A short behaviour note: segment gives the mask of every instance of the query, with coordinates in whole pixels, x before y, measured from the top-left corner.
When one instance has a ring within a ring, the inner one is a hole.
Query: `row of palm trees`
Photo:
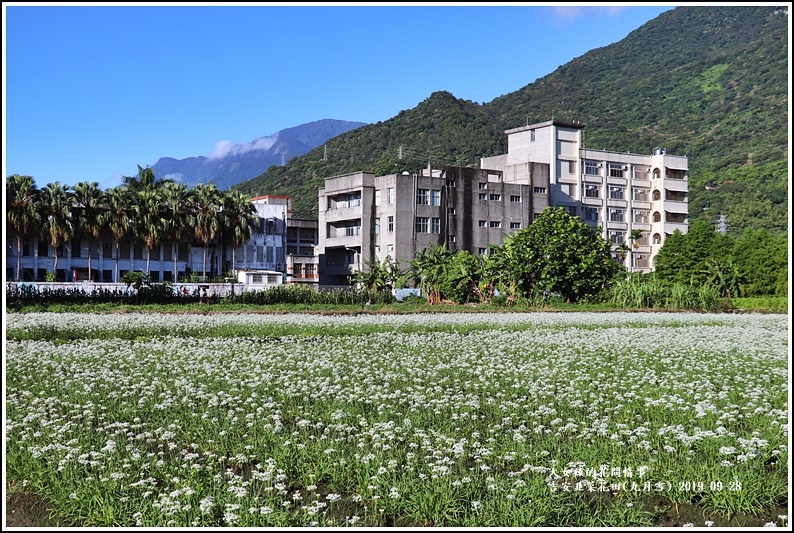
[[[91,279],[91,243],[101,235],[110,235],[115,247],[115,281],[119,280],[119,247],[122,240],[128,238],[145,246],[147,255],[146,271],[149,272],[151,252],[163,242],[170,242],[176,247],[182,238],[195,239],[204,245],[203,276],[206,280],[207,248],[218,242],[232,247],[232,265],[234,265],[234,251],[252,237],[258,222],[256,210],[248,195],[234,190],[222,191],[213,184],[198,184],[192,190],[182,183],[156,178],[152,169],[138,166],[138,175],[124,178],[121,185],[103,191],[97,182],[82,181],[71,187],[56,181],[39,189],[32,177],[17,174],[7,177],[6,190],[7,233],[10,242],[15,242],[17,251],[16,279],[21,279],[21,260],[23,240],[36,234],[52,246],[54,259],[53,271],[57,270],[58,256],[57,249],[75,238],[87,238],[89,245],[88,268]],[[177,252],[172,254],[176,274]]]

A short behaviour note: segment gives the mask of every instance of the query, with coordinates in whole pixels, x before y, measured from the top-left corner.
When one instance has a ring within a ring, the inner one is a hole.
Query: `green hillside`
[[[589,147],[649,154],[654,146],[663,146],[672,154],[688,155],[690,167],[690,218],[710,218],[721,212],[727,215],[732,232],[763,228],[777,235],[787,231],[788,151],[788,23],[783,8],[767,6],[712,7],[680,7],[667,11],[615,44],[590,51],[531,84],[483,105],[457,99],[447,92],[434,93],[424,101],[386,121],[368,125],[330,140],[326,145],[291,161],[286,167],[271,167],[263,175],[235,187],[250,194],[292,194],[295,217],[317,217],[317,189],[326,177],[361,170],[384,174],[407,170],[413,172],[429,163],[478,166],[479,158],[506,152],[505,129],[550,119],[577,120],[586,125],[585,144]]]

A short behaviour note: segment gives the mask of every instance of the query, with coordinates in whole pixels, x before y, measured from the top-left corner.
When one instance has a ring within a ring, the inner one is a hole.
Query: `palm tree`
[[[190,209],[190,194],[186,185],[181,183],[171,182],[167,182],[163,184],[162,193],[165,204],[164,228],[163,229],[165,239],[170,240],[172,244],[173,272],[173,280],[177,281],[177,267],[179,243],[183,235],[187,229],[193,227],[193,215]]]
[[[232,270],[236,268],[235,251],[252,237],[259,219],[256,209],[249,196],[237,190],[232,190],[224,194],[222,200],[222,216],[224,240],[228,240],[232,248]]]
[[[39,210],[42,222],[40,231],[53,247],[54,260],[53,271],[57,273],[58,257],[57,248],[68,241],[74,234],[74,228],[71,217],[71,191],[69,187],[56,182],[47,184],[40,192]]]
[[[206,280],[206,267],[207,249],[210,243],[215,237],[221,225],[220,217],[221,209],[221,205],[220,190],[213,184],[197,184],[192,191],[193,204],[194,228],[194,235],[203,245],[203,279]]]
[[[76,231],[86,237],[88,242],[88,279],[92,280],[91,245],[91,241],[99,237],[103,224],[102,212],[104,208],[104,194],[97,182],[82,181],[73,186],[74,194],[72,198],[73,220]]]
[[[21,270],[22,238],[27,237],[29,229],[38,224],[41,219],[41,215],[37,209],[38,190],[32,177],[15,174],[7,178],[6,189],[6,206],[7,228],[17,241],[17,265],[16,280],[22,280]]]
[[[131,192],[138,192],[147,189],[158,189],[161,185],[173,180],[165,180],[156,178],[153,169],[150,167],[144,168],[138,165],[138,174],[135,176],[122,176],[122,184],[126,186]]]
[[[639,229],[632,229],[630,232],[630,239],[632,240],[633,246],[635,249],[640,247],[640,242],[639,242],[642,237],[643,230]]]
[[[142,241],[147,251],[146,272],[147,276],[150,271],[150,261],[151,251],[160,244],[164,233],[165,225],[162,215],[164,211],[164,202],[159,190],[153,189],[143,189],[136,192],[133,199],[134,203],[133,208],[134,216],[133,232],[138,240]]]
[[[106,209],[103,215],[103,225],[108,228],[112,235],[116,251],[115,256],[115,282],[119,283],[119,248],[121,239],[131,230],[131,217],[133,209],[129,192],[125,186],[118,186],[110,189],[106,192]]]

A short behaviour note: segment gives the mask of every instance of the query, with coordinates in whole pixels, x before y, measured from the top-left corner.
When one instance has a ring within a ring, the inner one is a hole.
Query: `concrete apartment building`
[[[501,171],[446,166],[438,167],[429,166],[416,175],[408,173],[377,176],[366,171],[329,178],[319,192],[319,215],[320,285],[346,285],[348,278],[354,271],[367,269],[366,262],[381,262],[387,257],[405,263],[412,260],[417,253],[431,245],[446,244],[450,250],[466,250],[482,254],[487,253],[488,244],[504,244],[504,235],[527,226],[534,211],[546,206],[533,204],[529,186],[521,183],[506,183]]]
[[[536,195],[547,196],[548,205],[564,207],[590,225],[601,228],[602,236],[616,245],[626,242],[632,246],[632,252],[622,260],[629,270],[650,272],[653,268],[654,260],[666,237],[677,229],[686,234],[688,227],[688,161],[686,157],[667,154],[665,149],[657,148],[647,155],[593,149],[584,147],[584,126],[577,123],[549,121],[508,130],[508,154],[481,159],[481,167],[503,171],[506,182],[528,184]],[[637,247],[630,240],[632,230],[643,231]],[[548,169],[548,179],[544,176],[538,178],[538,166]]]
[[[490,244],[502,245],[507,234],[528,226],[548,206],[563,207],[593,227],[601,227],[602,236],[617,246],[627,242],[632,251],[622,257],[617,247],[613,256],[631,270],[650,272],[653,268],[653,260],[666,237],[676,230],[687,231],[688,162],[686,157],[674,156],[659,148],[649,155],[634,154],[584,148],[584,125],[553,120],[508,130],[508,154],[481,159],[480,169],[444,166],[424,168],[418,175],[408,173],[379,176],[369,172],[359,172],[328,178],[319,192],[319,285],[346,285],[350,275],[358,270],[367,270],[367,262],[381,262],[387,257],[406,263],[428,245],[446,243],[450,249],[485,254]],[[631,239],[632,229],[643,233],[634,243]]]

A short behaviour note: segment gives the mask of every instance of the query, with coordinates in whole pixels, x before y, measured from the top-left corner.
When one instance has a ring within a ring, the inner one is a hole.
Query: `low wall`
[[[34,287],[38,292],[58,290],[81,290],[87,294],[102,291],[117,291],[130,294],[136,294],[136,289],[123,283],[107,283],[86,281],[78,282],[37,282],[6,282],[6,286],[29,287]],[[234,294],[238,295],[250,290],[261,290],[270,286],[251,286],[239,283],[174,283],[173,287],[175,294],[202,294],[209,297],[214,296],[223,297]]]

